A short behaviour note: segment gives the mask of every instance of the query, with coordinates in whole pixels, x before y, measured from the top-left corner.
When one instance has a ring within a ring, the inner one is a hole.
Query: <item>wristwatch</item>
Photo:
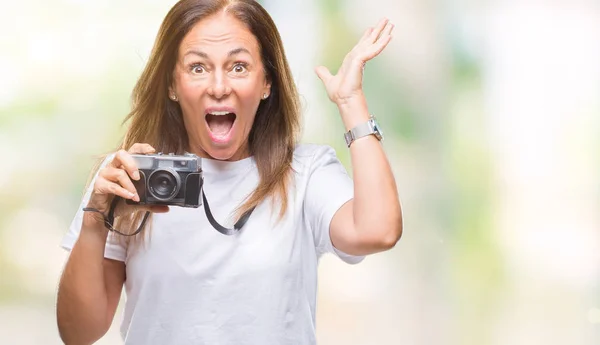
[[[344,134],[344,138],[348,147],[357,139],[370,135],[374,135],[379,141],[383,141],[383,134],[376,121],[374,116],[372,116],[368,121],[358,125],[350,130]]]

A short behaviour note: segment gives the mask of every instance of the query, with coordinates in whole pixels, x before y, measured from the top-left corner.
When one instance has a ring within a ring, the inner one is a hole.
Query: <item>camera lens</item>
[[[153,171],[148,180],[148,188],[152,196],[157,199],[161,201],[168,201],[175,197],[179,191],[181,185],[179,176],[176,172],[165,169]]]

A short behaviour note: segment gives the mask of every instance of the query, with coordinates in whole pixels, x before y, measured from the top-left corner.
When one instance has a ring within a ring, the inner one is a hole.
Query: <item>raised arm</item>
[[[345,253],[356,255],[364,255],[382,251],[392,248],[400,238],[402,233],[402,213],[395,180],[388,160],[381,144],[374,135],[369,135],[356,140],[350,146],[354,187],[354,199],[342,206],[335,214],[330,225],[330,235],[334,246]],[[318,67],[316,71],[326,88],[330,100],[336,103],[347,131],[368,121],[370,116],[362,87],[362,80],[365,63],[381,53],[390,41],[393,25],[385,18],[373,28],[368,29],[358,43],[345,58],[337,74],[333,77],[326,67]]]

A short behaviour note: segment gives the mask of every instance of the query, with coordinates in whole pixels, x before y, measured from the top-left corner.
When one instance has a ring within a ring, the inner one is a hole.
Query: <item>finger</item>
[[[155,150],[151,145],[144,143],[135,143],[129,148],[128,152],[131,154],[150,154],[155,152]]]
[[[124,188],[116,183],[103,178],[100,178],[96,181],[94,189],[96,193],[107,195],[105,194],[112,194],[121,197],[125,199],[131,199],[135,201],[136,194]]]
[[[165,213],[169,212],[169,207],[165,205],[154,205],[149,208],[149,211],[155,213]]]
[[[330,72],[327,68],[323,66],[320,66],[316,68],[315,71],[317,75],[322,81],[323,83],[327,85],[330,79],[333,77]]]
[[[135,201],[139,201],[139,197],[138,197],[136,188],[124,170],[110,167],[107,167],[102,173],[102,177],[112,182],[116,182],[122,187],[134,194],[134,195],[131,199]]]
[[[364,33],[362,37],[360,38],[359,43],[359,44],[365,42],[370,36],[373,30],[373,27],[369,27]]]
[[[135,211],[146,211],[154,213],[165,213],[169,212],[169,206],[165,205],[134,205],[128,204],[121,210],[121,214],[132,213]]]
[[[377,43],[373,45],[363,54],[362,59],[365,62],[372,59],[380,54],[386,47],[389,43],[393,37],[392,35],[388,35],[386,36],[381,38]]]
[[[134,158],[132,157],[130,153],[124,150],[119,150],[115,155],[111,166],[117,168],[123,168],[133,180],[139,180],[140,177],[137,165]]]
[[[159,213],[165,213],[169,212],[169,207],[165,205],[157,205],[149,206],[133,204],[120,204],[115,211],[115,217],[125,217],[134,215],[138,211],[144,212]],[[128,229],[130,234],[135,228],[138,228],[141,224],[138,220],[138,223],[134,229]]]
[[[372,43],[376,42],[379,37],[389,21],[390,20],[386,18],[382,18],[378,23],[372,31],[367,42]]]
[[[380,40],[385,38],[391,35],[392,32],[395,27],[394,23],[388,22],[381,34],[376,42],[376,43]]]

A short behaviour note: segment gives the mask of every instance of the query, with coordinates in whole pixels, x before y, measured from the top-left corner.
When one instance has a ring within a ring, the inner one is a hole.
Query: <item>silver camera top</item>
[[[172,153],[164,154],[160,152],[155,154],[137,155],[132,155],[136,161],[139,169],[144,169],[153,170],[158,169],[171,168],[176,171],[189,172],[198,172],[202,171],[201,164],[201,158],[191,153],[186,153],[183,155],[176,155]]]

